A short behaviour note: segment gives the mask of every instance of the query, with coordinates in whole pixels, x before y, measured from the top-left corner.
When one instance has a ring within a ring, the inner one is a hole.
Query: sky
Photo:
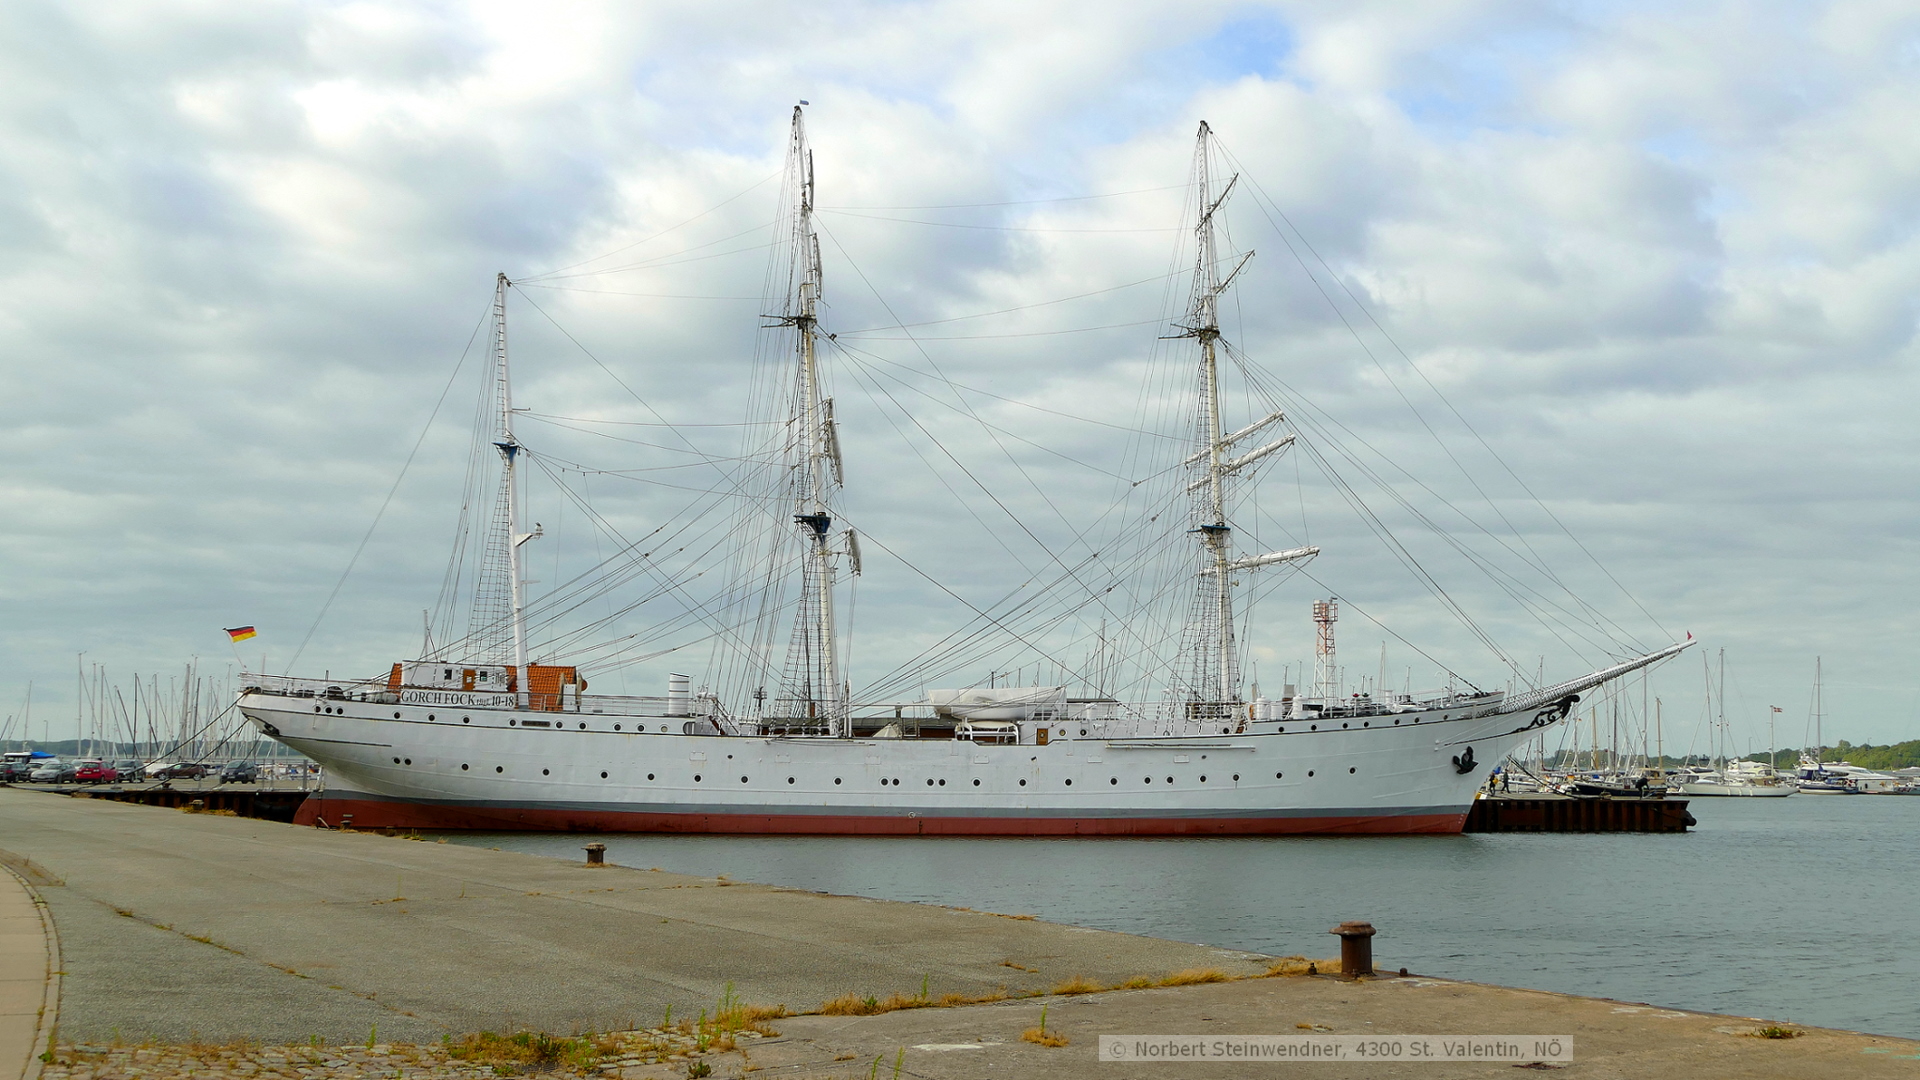
[[[852,346],[833,375],[849,468],[844,512],[872,539],[851,622],[855,684],[893,667],[1011,588],[1111,510],[1162,359],[1195,128],[1209,121],[1240,181],[1225,219],[1232,250],[1256,252],[1222,315],[1227,334],[1291,393],[1320,456],[1386,454],[1404,503],[1367,496],[1437,585],[1412,576],[1300,450],[1272,465],[1246,531],[1324,548],[1309,568],[1266,589],[1248,625],[1268,685],[1311,658],[1310,601],[1340,595],[1343,658],[1363,677],[1430,686],[1442,666],[1493,687],[1522,670],[1572,676],[1634,644],[1701,643],[1651,679],[1675,745],[1702,747],[1703,657],[1727,656],[1726,713],[1749,745],[1778,704],[1781,745],[1802,742],[1816,655],[1824,663],[1828,742],[1920,739],[1916,294],[1920,252],[1920,10],[1909,3],[826,3],[88,3],[21,1],[0,7],[0,374],[0,714],[58,738],[73,732],[76,667],[177,677],[184,664],[367,675],[418,652],[460,506],[480,328],[498,272],[522,283],[510,305],[517,403],[558,420],[523,420],[522,437],[572,491],[611,499],[610,526],[639,537],[714,483],[637,423],[732,424],[744,417],[790,110],[805,98],[820,192],[828,328]],[[1537,563],[1615,631],[1609,644],[1573,641],[1410,515],[1415,505],[1506,565]],[[529,508],[554,534],[534,547],[535,591],[585,569],[597,538],[567,499],[533,490]],[[597,674],[600,683],[648,693],[705,645]],[[716,426],[691,436],[714,455],[738,432]],[[261,633],[236,655],[221,628],[247,624]],[[1441,596],[1498,646],[1482,647]]]

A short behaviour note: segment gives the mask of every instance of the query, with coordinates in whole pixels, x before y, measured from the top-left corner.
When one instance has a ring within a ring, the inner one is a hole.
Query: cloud
[[[1826,655],[1836,732],[1875,742],[1914,734],[1913,626],[1903,604],[1914,531],[1916,199],[1916,21],[1906,5],[1184,5],[846,4],[789,14],[746,3],[573,6],[206,4],[12,5],[0,18],[11,67],[0,104],[0,358],[9,392],[0,408],[3,693],[56,701],[81,650],[120,673],[231,661],[217,628],[253,621],[276,667],[292,655],[381,506],[444,387],[454,387],[301,666],[360,672],[416,651],[459,509],[478,357],[460,358],[487,309],[496,270],[529,280],[511,315],[520,399],[542,413],[622,424],[525,420],[524,438],[556,461],[652,471],[622,477],[555,467],[630,539],[671,522],[715,476],[649,422],[738,423],[748,392],[788,109],[811,98],[832,329],[848,332],[833,377],[848,448],[847,514],[872,538],[854,615],[857,674],[887,671],[970,615],[903,560],[979,606],[1085,559],[1123,516],[1145,443],[1118,428],[1180,421],[1165,326],[1194,125],[1208,119],[1244,176],[1226,220],[1236,248],[1258,251],[1225,315],[1231,335],[1284,388],[1363,497],[1519,666],[1573,667],[1597,654],[1546,601],[1573,606],[1533,558],[1639,641],[1686,629],[1728,650],[1748,706],[1802,701],[1813,653]],[[1244,530],[1277,545],[1311,537],[1327,554],[1256,608],[1263,668],[1310,658],[1305,603],[1331,588],[1440,661],[1492,684],[1508,678],[1300,454],[1278,466]],[[546,590],[617,544],[551,486],[533,504],[553,533],[532,558]],[[1383,633],[1356,614],[1342,625],[1356,671],[1374,672]],[[704,455],[736,455],[740,428],[690,429]],[[1435,665],[1388,638],[1389,666],[1430,682]],[[623,672],[638,690],[706,645]],[[1674,701],[1697,698],[1691,667],[1660,676]]]

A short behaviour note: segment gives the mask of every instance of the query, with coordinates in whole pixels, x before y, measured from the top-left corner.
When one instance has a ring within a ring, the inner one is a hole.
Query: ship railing
[[[340,680],[318,679],[250,673],[243,673],[241,680],[243,692],[260,693],[288,697],[334,700],[391,703],[398,700],[396,695],[389,691],[384,680]]]

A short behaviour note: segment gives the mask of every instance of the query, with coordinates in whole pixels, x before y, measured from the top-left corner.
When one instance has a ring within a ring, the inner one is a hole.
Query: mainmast
[[[1253,255],[1250,250],[1223,278],[1216,243],[1215,216],[1235,186],[1237,176],[1230,179],[1216,198],[1213,192],[1210,153],[1211,127],[1204,121],[1199,125],[1194,170],[1199,212],[1195,228],[1196,259],[1192,295],[1183,337],[1195,338],[1200,345],[1199,402],[1196,449],[1184,463],[1198,474],[1189,483],[1192,529],[1201,542],[1198,587],[1187,636],[1192,655],[1191,684],[1187,689],[1187,719],[1226,716],[1241,700],[1232,597],[1234,572],[1312,556],[1318,548],[1302,548],[1239,559],[1233,558],[1232,529],[1228,522],[1229,481],[1244,469],[1293,443],[1291,433],[1249,452],[1229,457],[1239,442],[1285,419],[1278,410],[1235,432],[1223,433],[1218,353],[1222,346],[1218,318],[1218,299]]]
[[[789,183],[796,196],[793,224],[794,289],[787,314],[779,318],[796,328],[797,396],[793,421],[797,426],[793,517],[803,542],[802,594],[789,656],[787,693],[796,719],[825,724],[832,733],[850,737],[845,686],[838,661],[834,603],[836,578],[833,507],[829,498],[841,480],[841,463],[830,398],[825,395],[817,356],[818,334],[817,310],[823,283],[818,237],[814,225],[814,173],[801,107],[794,107],[788,161]],[[846,541],[849,554],[857,558],[850,529]]]

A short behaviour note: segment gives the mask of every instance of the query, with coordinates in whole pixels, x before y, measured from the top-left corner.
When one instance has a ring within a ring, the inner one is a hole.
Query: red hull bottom
[[[1286,816],[1231,818],[902,817],[898,816],[670,813],[441,805],[330,796],[322,792],[307,797],[296,814],[295,824],[330,827],[455,830],[794,835],[1059,836],[1220,836],[1452,834],[1461,832],[1467,812],[1398,815]]]

